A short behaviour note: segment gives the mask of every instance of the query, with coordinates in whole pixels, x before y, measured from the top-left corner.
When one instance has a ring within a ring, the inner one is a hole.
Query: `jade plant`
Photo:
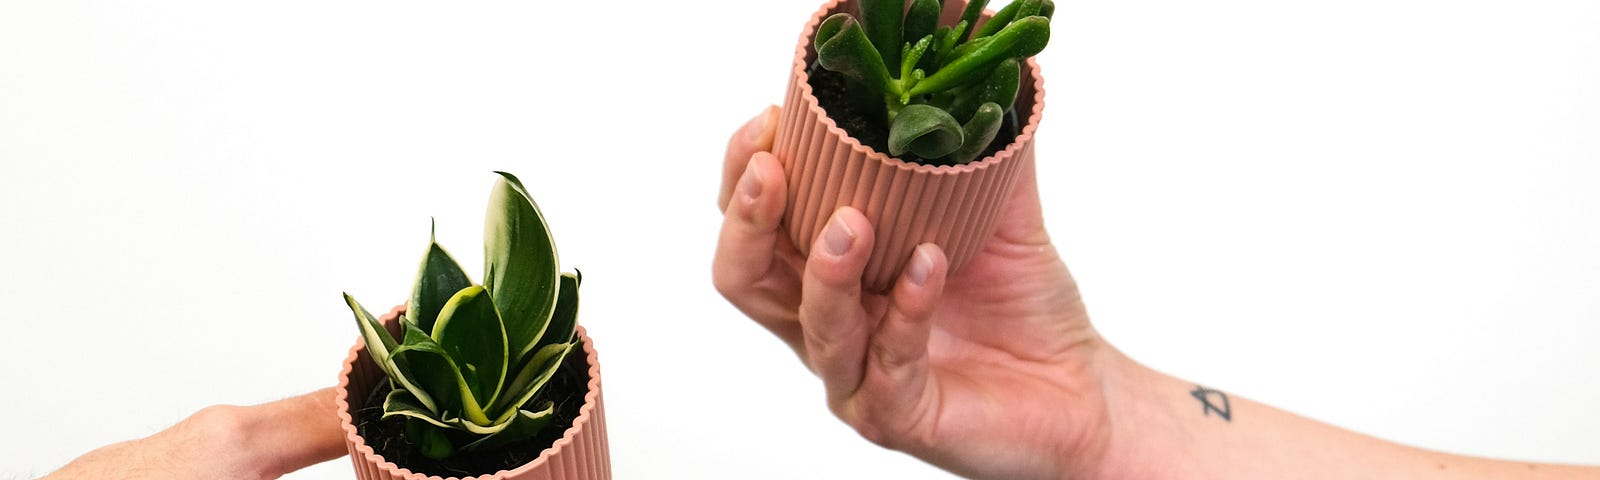
[[[855,88],[868,92],[869,102],[882,101],[882,121],[889,126],[887,146],[890,154],[897,157],[909,152],[928,162],[955,164],[969,163],[985,151],[1000,130],[1005,113],[1012,108],[1020,86],[1022,61],[1042,51],[1049,39],[1049,19],[1055,9],[1052,0],[1020,0],[1010,3],[980,27],[974,28],[988,0],[971,0],[954,26],[937,25],[945,0],[912,0],[908,5],[902,0],[860,0],[860,19],[845,12],[832,15],[819,26],[813,43],[821,67],[845,76]]]
[[[497,172],[501,177],[493,188],[485,224],[483,284],[473,284],[456,261],[431,238],[399,327],[404,331],[397,339],[348,293],[344,297],[353,313],[371,357],[387,375],[392,389],[383,403],[383,418],[404,417],[406,435],[426,457],[441,459],[456,452],[490,448],[530,438],[550,423],[555,413],[553,402],[529,405],[577,345],[575,335],[580,275],[560,272],[553,239],[539,210],[519,180],[509,173]]]

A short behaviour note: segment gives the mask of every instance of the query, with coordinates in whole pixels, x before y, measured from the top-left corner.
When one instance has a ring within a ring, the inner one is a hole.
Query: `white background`
[[[780,101],[799,29],[821,1],[581,2],[145,2],[0,0],[0,349],[0,478],[32,478],[100,445],[150,434],[211,403],[258,403],[332,384],[357,331],[338,294],[348,290],[376,310],[403,301],[434,216],[442,242],[477,276],[482,216],[494,168],[519,173],[554,225],[565,268],[585,271],[583,318],[601,353],[617,478],[935,478],[944,474],[864,441],[828,415],[819,385],[779,343],[727,305],[711,287],[709,268],[720,216],[714,202],[725,138],[764,105]],[[1098,327],[1120,349],[1156,368],[1348,428],[1415,445],[1461,453],[1542,461],[1600,463],[1600,120],[1600,3],[1580,0],[1058,1],[1052,44],[1040,57],[1049,94],[1037,151],[1048,226],[1081,283]],[[290,476],[298,479],[351,478],[343,458]]]

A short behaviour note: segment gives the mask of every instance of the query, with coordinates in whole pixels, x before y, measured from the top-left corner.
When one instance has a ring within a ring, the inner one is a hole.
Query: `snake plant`
[[[1042,51],[1049,39],[1049,19],[1054,10],[1053,0],[1017,0],[1004,7],[980,27],[974,28],[988,0],[971,0],[954,26],[937,26],[944,0],[868,0],[859,0],[861,19],[846,13],[836,13],[822,22],[813,41],[820,67],[843,75],[858,88],[865,88],[882,101],[884,118],[889,126],[888,145],[890,155],[899,156],[909,151],[924,160],[955,164],[967,163],[977,158],[995,138],[1020,89],[1021,61]]]
[[[502,176],[493,187],[484,229],[485,275],[481,285],[473,284],[453,258],[432,239],[421,262],[416,281],[400,323],[403,333],[395,339],[378,320],[347,293],[344,297],[354,316],[372,359],[385,371],[393,388],[385,400],[383,418],[405,416],[407,437],[429,458],[445,458],[456,451],[489,448],[529,438],[550,423],[555,413],[552,402],[529,405],[568,355],[578,347],[575,335],[580,275],[560,273],[553,239],[539,210],[519,180],[509,173],[495,172]]]

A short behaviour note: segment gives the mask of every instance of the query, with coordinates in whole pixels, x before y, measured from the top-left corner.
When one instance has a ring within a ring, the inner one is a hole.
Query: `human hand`
[[[345,454],[344,436],[334,412],[334,388],[325,388],[311,393],[264,404],[247,407],[220,405],[205,408],[167,429],[146,438],[110,445],[86,454],[41,480],[94,479],[104,478],[184,480],[197,479],[275,479],[286,473]]]
[[[870,223],[861,213],[849,207],[838,209],[806,258],[798,252],[781,225],[787,189],[782,166],[771,153],[778,111],[771,107],[732,136],[726,151],[719,205],[725,215],[713,266],[715,286],[733,305],[786,342],[823,381],[831,410],[866,438],[885,447],[903,451],[960,475],[991,478],[1060,478],[1095,472],[1109,440],[1109,415],[1100,372],[1103,360],[1118,356],[1091,327],[1075,283],[1044,230],[1033,166],[1027,165],[999,219],[995,233],[961,273],[948,276],[945,256],[935,244],[919,245],[890,293],[863,292],[860,281],[874,238]]]

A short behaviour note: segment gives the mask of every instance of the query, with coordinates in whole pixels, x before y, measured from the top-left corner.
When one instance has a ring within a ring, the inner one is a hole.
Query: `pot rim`
[[[805,107],[815,113],[830,134],[840,138],[853,151],[864,154],[867,158],[890,165],[902,170],[915,170],[919,173],[938,175],[962,174],[984,169],[1016,155],[1026,144],[1032,141],[1044,111],[1044,97],[1043,78],[1035,57],[1029,57],[1025,63],[1033,86],[1032,107],[1016,138],[1002,150],[976,161],[958,165],[929,165],[901,160],[866,146],[843,129],[822,109],[812,90],[807,71],[808,64],[807,59],[816,30],[829,13],[841,4],[852,0],[830,0],[813,14],[803,29],[795,52],[792,70],[792,79],[801,91]],[[987,19],[995,13],[986,8],[980,18]]]
[[[578,415],[564,434],[541,452],[540,456],[513,469],[467,478],[482,480],[494,480],[525,473],[541,466],[574,442],[576,437],[594,420],[600,394],[600,377],[598,357],[592,341],[582,325],[576,327],[576,336],[580,339],[588,364],[588,389]],[[446,477],[415,472],[391,462],[375,452],[358,433],[349,410],[349,386],[355,362],[366,348],[364,338],[358,338],[356,344],[351,347],[342,367],[335,400],[337,411],[348,445],[353,446],[365,462],[378,467],[393,475],[421,479],[441,479]],[[379,321],[393,318],[396,322],[407,307],[402,304],[394,308]]]

